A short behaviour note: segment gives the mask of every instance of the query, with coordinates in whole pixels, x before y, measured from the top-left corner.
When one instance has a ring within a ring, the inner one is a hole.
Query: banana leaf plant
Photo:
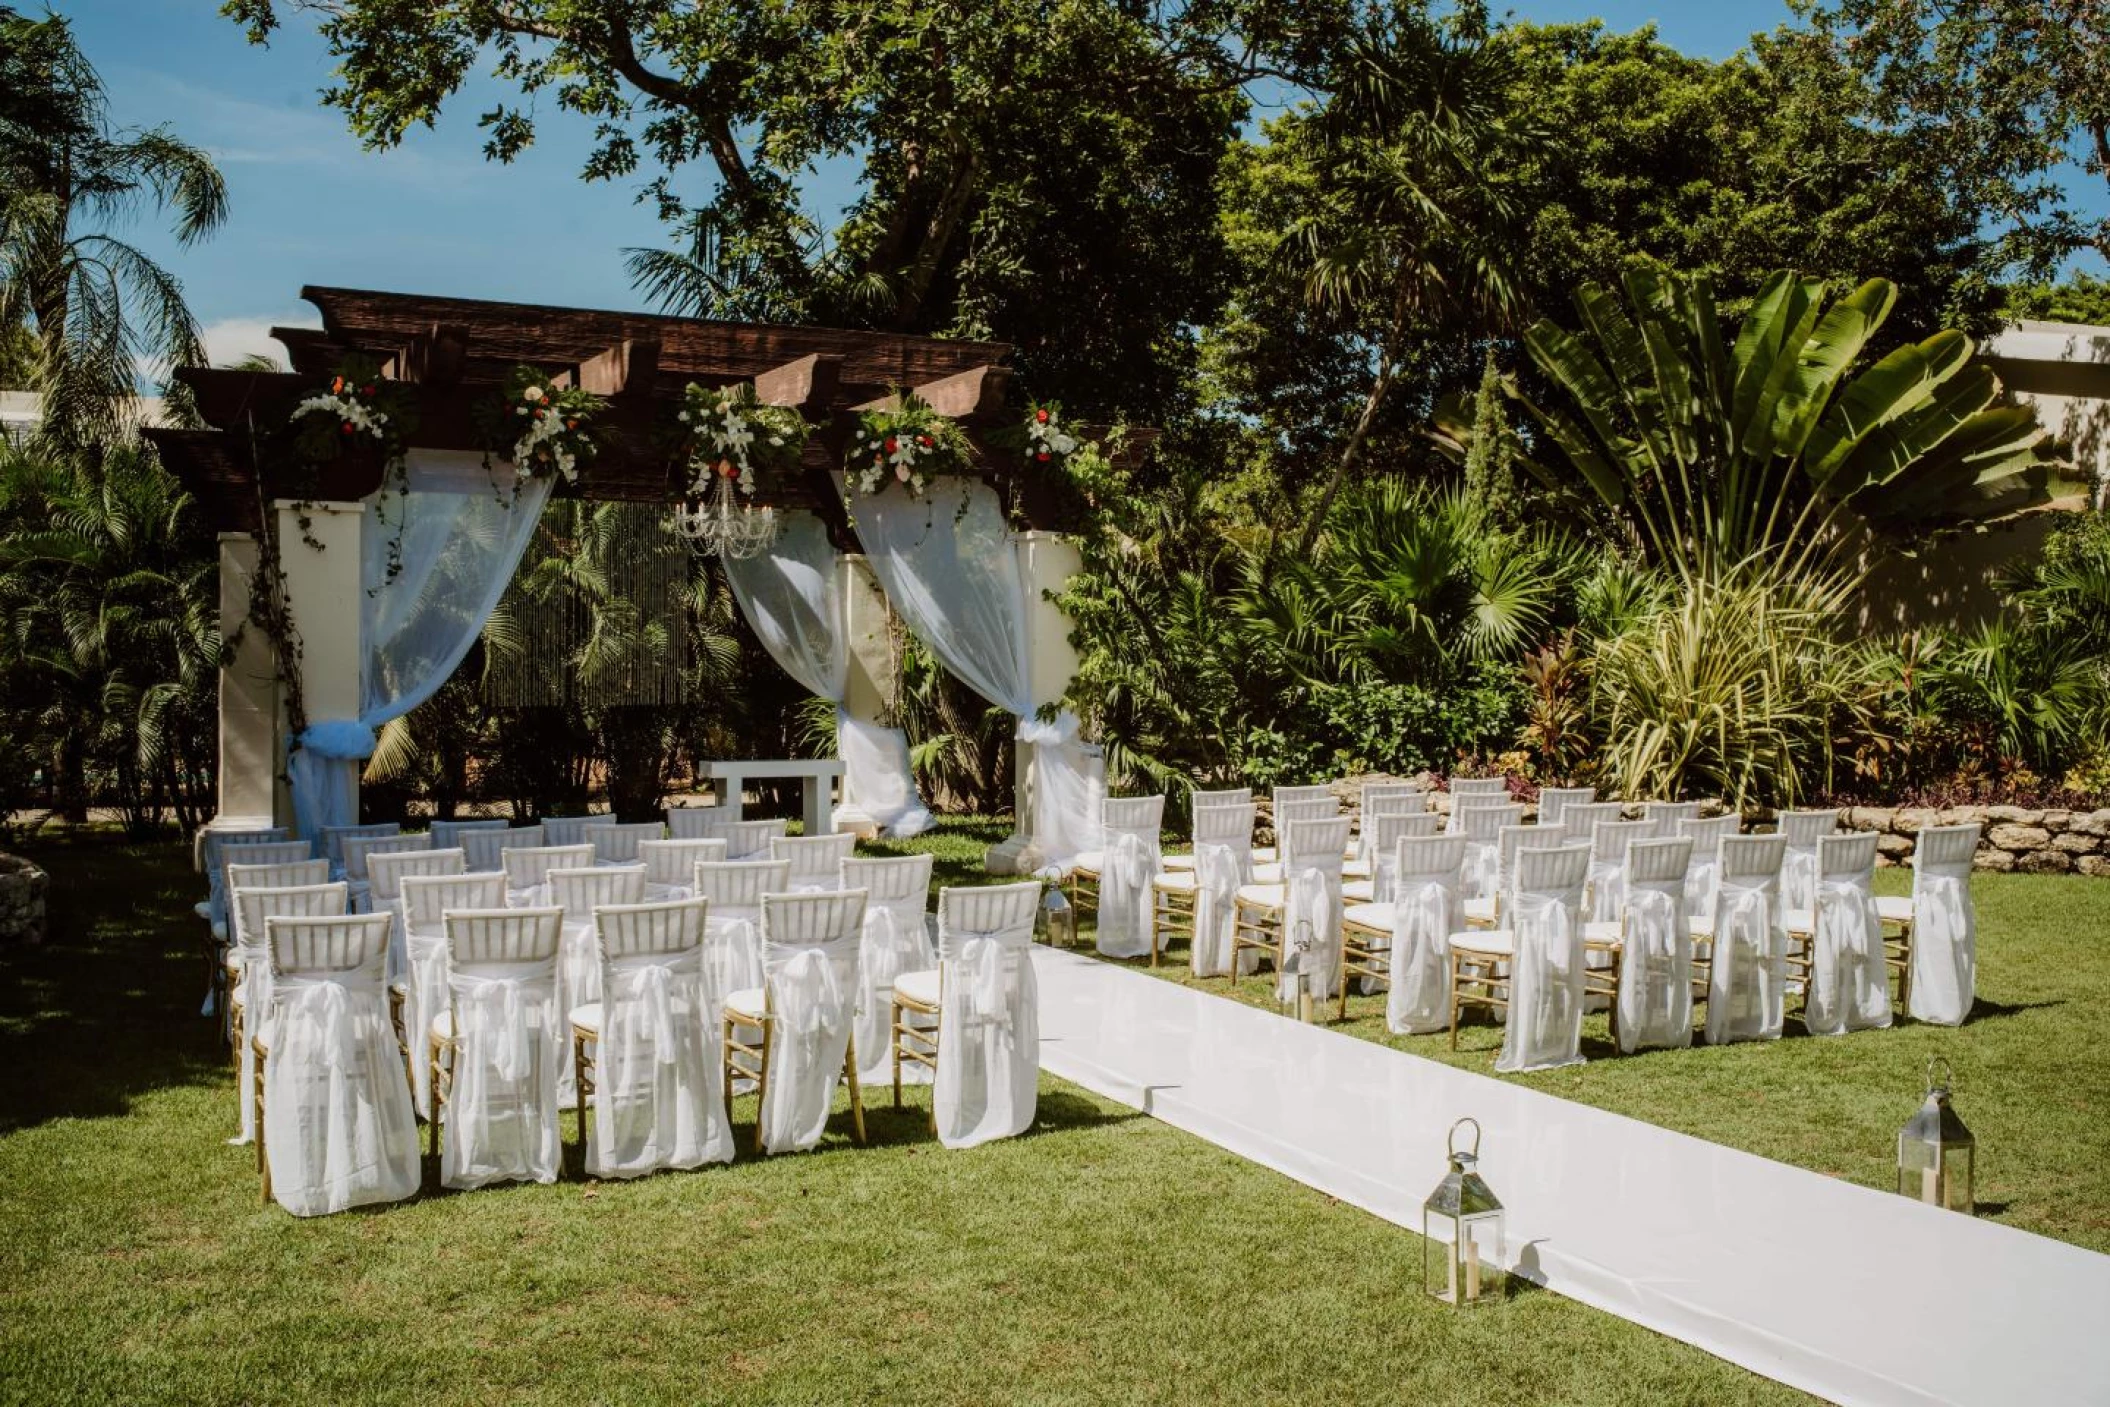
[[[1765,555],[1778,564],[1848,572],[1873,539],[1904,550],[1936,533],[2009,518],[2047,504],[2052,449],[2029,408],[1999,405],[2000,385],[1964,334],[1950,329],[1870,358],[1870,345],[1897,301],[1895,285],[1875,278],[1826,306],[1824,282],[1782,271],[1768,278],[1729,342],[1708,279],[1637,268],[1624,277],[1625,300],[1594,284],[1576,294],[1580,333],[1541,319],[1524,336],[1532,360],[1563,394],[1561,403],[1523,403],[1563,465],[1542,454],[1527,466],[1550,490],[1596,500],[1653,560],[1690,569],[1719,569]]]

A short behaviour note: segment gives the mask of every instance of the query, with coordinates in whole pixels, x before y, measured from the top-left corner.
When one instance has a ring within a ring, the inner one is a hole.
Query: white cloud
[[[287,366],[287,351],[269,334],[273,326],[320,326],[313,308],[303,309],[279,315],[223,318],[206,324],[202,332],[208,363],[216,367],[230,366],[247,356],[258,355],[268,357],[282,368]]]

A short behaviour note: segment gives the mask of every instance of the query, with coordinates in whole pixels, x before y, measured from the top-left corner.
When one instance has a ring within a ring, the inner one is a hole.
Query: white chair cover
[[[1616,1039],[1621,1054],[1645,1048],[1683,1048],[1692,1044],[1692,942],[1685,900],[1685,884],[1693,843],[1689,838],[1637,840],[1629,845],[1621,916],[1621,947]]]
[[[563,911],[557,994],[560,1013],[601,1000],[600,961],[596,936],[595,910],[606,905],[634,905],[643,902],[645,876],[641,865],[622,868],[558,869],[548,872],[551,903]],[[568,1066],[559,1078],[564,1097],[570,1097],[572,1083]]]
[[[853,1018],[860,1081],[876,1086],[891,1081],[891,990],[896,979],[905,973],[930,970],[937,962],[927,909],[934,856],[928,853],[880,858],[847,858],[841,861],[836,889],[863,889],[868,897],[860,936],[857,999]],[[903,1062],[903,1083],[928,1083],[932,1074],[919,1062]]]
[[[1580,1038],[1584,1007],[1585,950],[1579,908],[1590,852],[1583,846],[1520,852],[1507,921],[1516,952],[1509,985],[1509,1004],[1502,1048],[1494,1068],[1505,1073],[1551,1068],[1581,1062]]]
[[[583,869],[593,865],[593,852],[590,843],[558,846],[512,847],[501,851],[500,860],[506,883],[506,902],[509,907],[534,908],[549,907],[552,901],[548,877],[551,871],[558,869]]]
[[[503,851],[510,849],[544,848],[544,834],[539,824],[523,827],[495,828],[462,832],[455,839],[464,852],[467,873],[494,873],[503,871]]]
[[[370,860],[377,855],[432,850],[432,839],[429,833],[398,833],[374,836],[345,836],[340,843],[342,858],[342,877],[349,883],[353,913],[369,912],[375,907],[371,893]]]
[[[581,816],[545,817],[539,823],[543,830],[545,845],[553,847],[583,845],[592,846],[589,831],[594,827],[618,825],[617,817],[612,814],[590,814]]]
[[[724,839],[726,829],[739,820],[739,807],[732,805],[707,806],[671,806],[665,809],[665,818],[669,837],[676,840]]]
[[[433,846],[438,849],[460,848],[461,844],[460,836],[475,831],[502,831],[510,828],[511,823],[507,818],[500,817],[468,820],[433,820],[430,825]]]
[[[1521,824],[1523,808],[1521,804],[1467,797],[1454,806],[1446,832],[1467,835],[1468,842],[1464,873],[1465,898],[1469,900],[1489,900],[1497,897],[1501,887],[1500,837],[1503,827]]]
[[[1785,844],[1783,836],[1726,837],[1721,844],[1721,866],[1710,946],[1711,956],[1706,1032],[1707,1044],[1717,1045],[1741,1040],[1778,1040],[1783,1026],[1787,938],[1778,877]]]
[[[265,887],[244,885],[231,889],[234,919],[235,955],[238,965],[233,1000],[243,1008],[246,1031],[259,1031],[268,1021],[271,1008],[272,978],[266,939],[268,922],[275,917],[343,917],[348,911],[347,886],[341,881],[326,884],[315,877],[327,873],[327,861],[318,860],[256,869],[297,870],[308,876],[297,883]],[[255,1053],[249,1041],[244,1038],[238,1051],[239,1132],[230,1143],[249,1144],[255,1136],[255,1106],[250,1094],[255,1085]]]
[[[638,848],[638,858],[645,870],[645,903],[660,903],[695,897],[695,864],[723,860],[727,846],[722,838],[686,838],[642,841]]]
[[[265,1149],[274,1199],[295,1215],[313,1216],[408,1198],[417,1192],[421,1173],[417,1129],[401,1054],[386,1004],[384,969],[392,916],[380,914],[359,917],[273,917],[265,920],[271,977],[270,1011],[263,1031],[268,1053],[264,1091]]]
[[[491,873],[450,876],[408,876],[403,879],[401,899],[404,1004],[403,1025],[413,1059],[413,1068],[421,1072],[426,1068],[425,1038],[434,1018],[448,1007],[447,954],[444,915],[451,910],[499,909],[504,903],[503,875]],[[432,1118],[429,1083],[422,1075],[412,1081],[412,1095],[419,1118]]]
[[[1315,1000],[1333,996],[1338,990],[1341,969],[1342,871],[1352,818],[1340,817],[1324,820],[1286,822],[1281,849],[1286,894],[1282,920],[1284,953],[1303,950],[1302,975],[1283,972],[1277,979],[1277,1000],[1288,1001],[1295,998],[1294,981],[1303,980]]]
[[[1741,815],[1731,812],[1722,816],[1703,819],[1682,819],[1677,822],[1677,835],[1694,840],[1693,854],[1687,872],[1685,899],[1688,915],[1707,916],[1713,914],[1719,873],[1720,842],[1725,837],[1740,834]]]
[[[558,1072],[571,1063],[569,1028],[557,1006],[556,981],[562,910],[545,908],[454,912],[447,915],[448,985],[453,1042],[451,1085],[442,1123],[442,1184],[451,1188],[470,1189],[508,1180],[554,1183],[560,1170]]]
[[[699,862],[695,867],[695,894],[708,902],[705,924],[705,980],[714,1020],[732,992],[763,987],[762,895],[787,892],[787,864],[766,860]]]
[[[1836,810],[1781,812],[1778,818],[1778,829],[1786,844],[1781,876],[1781,902],[1785,911],[1808,912],[1814,907],[1818,873],[1818,845],[1822,839],[1836,832],[1839,814]]]
[[[1651,825],[1650,838],[1675,838],[1681,821],[1699,818],[1701,803],[1696,801],[1645,801],[1640,804],[1642,819]]]
[[[867,897],[861,890],[801,895],[765,895],[762,902],[762,928],[772,1020],[769,1031],[769,1079],[761,1110],[761,1144],[766,1153],[799,1151],[816,1146],[822,1136],[851,1038],[856,994],[858,949]]]
[[[593,1120],[587,1144],[586,1171],[595,1177],[632,1177],[665,1168],[689,1169],[733,1160],[733,1135],[722,1086],[723,1072],[703,977],[703,901],[687,900],[663,904],[603,907],[598,912],[602,998],[594,1047]]]
[[[1096,946],[1100,955],[1117,958],[1146,957],[1150,951],[1154,900],[1150,883],[1162,867],[1161,828],[1164,796],[1105,799],[1101,804],[1102,849],[1099,873]]]
[[[644,842],[662,840],[665,836],[664,826],[660,821],[636,823],[621,823],[586,828],[584,836],[593,849],[596,864],[606,866],[632,865],[639,862],[639,848]]]
[[[1804,1024],[1812,1035],[1835,1035],[1854,1030],[1887,1028],[1892,1022],[1888,959],[1872,885],[1877,837],[1872,831],[1858,834],[1825,837],[1817,846],[1818,868],[1812,924],[1809,987],[1804,996]]]
[[[856,835],[849,832],[837,832],[817,836],[773,837],[768,844],[768,858],[786,862],[789,893],[816,893],[832,891],[838,887],[842,863],[854,854]]]
[[[1971,870],[1981,827],[1971,824],[1922,829],[1914,854],[1913,909],[1908,1010],[1916,1020],[1958,1026],[1968,1017],[1975,999],[1975,957],[1976,913],[1970,887]]]
[[[1038,1057],[1037,984],[1030,953],[1035,914],[1042,890],[1038,880],[1014,884],[943,891],[939,905],[941,1010],[933,1113],[941,1145],[956,1150],[1023,1133],[1031,1127],[1037,1108]]]
[[[408,851],[373,855],[367,861],[370,886],[368,900],[369,911],[391,913],[397,915],[399,935],[408,919],[401,899],[402,885],[409,878],[466,874],[465,853],[457,848]],[[399,939],[389,947],[388,979],[392,984],[404,979],[409,958],[407,943]]]
[[[1253,881],[1251,839],[1256,807],[1248,801],[1241,803],[1217,802],[1194,810],[1193,831],[1196,884],[1190,966],[1196,976],[1221,976],[1229,974],[1236,917],[1236,892],[1239,886]],[[1257,963],[1257,954],[1248,954],[1248,961]]]
[[[727,843],[727,859],[734,861],[771,859],[771,842],[785,836],[788,823],[780,818],[748,821],[736,821],[726,826],[723,837]]]
[[[1584,894],[1583,917],[1585,922],[1618,922],[1625,911],[1625,894],[1627,883],[1627,853],[1633,843],[1654,838],[1654,826],[1647,821],[1597,823],[1591,842],[1591,861]]]
[[[1464,929],[1462,876],[1468,840],[1462,834],[1403,837],[1395,844],[1390,891],[1394,915],[1389,947],[1389,986],[1386,1008],[1387,1029],[1403,1035],[1446,1030],[1450,1017],[1451,986],[1449,934]]]

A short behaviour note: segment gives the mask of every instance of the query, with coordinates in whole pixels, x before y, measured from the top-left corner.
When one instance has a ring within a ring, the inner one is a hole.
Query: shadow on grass
[[[2032,1002],[2012,1003],[1999,1002],[1979,995],[1975,1000],[1967,1019],[1970,1024],[2016,1016],[2032,1011],[2061,1007],[2067,1004],[2064,998]]]
[[[198,1013],[205,988],[205,968],[198,941],[204,923],[189,910],[203,890],[181,842],[131,844],[115,836],[80,835],[25,846],[22,853],[50,873],[48,938],[42,945],[0,949],[0,1062],[15,1075],[0,1085],[0,1133],[30,1127],[55,1119],[121,1117],[142,1094],[176,1086],[217,1084],[230,1078],[217,1022]]]

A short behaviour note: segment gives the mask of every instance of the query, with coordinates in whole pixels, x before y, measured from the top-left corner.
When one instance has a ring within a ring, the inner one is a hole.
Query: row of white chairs
[[[855,1136],[863,1140],[862,1085],[891,1075],[897,1108],[903,1082],[933,1082],[932,1125],[948,1148],[1023,1133],[1037,1110],[1037,999],[1027,954],[1041,890],[1038,882],[941,891],[935,945],[925,925],[930,856],[844,861],[837,885],[822,893],[782,893],[787,863],[698,862],[693,888],[730,894],[722,908],[707,897],[593,904],[583,917],[563,904],[501,908],[503,875],[405,876],[398,908],[348,915],[346,881],[254,885],[253,880],[313,877],[229,869],[241,956],[234,1003],[243,1020],[243,1125],[256,1137],[265,1193],[301,1215],[410,1196],[419,1184],[415,1119],[425,1115],[447,1187],[558,1176],[560,1100],[575,1100],[588,1174],[620,1177],[731,1159],[727,1093],[752,1085],[759,1095],[758,1151],[808,1149],[821,1139],[838,1078],[848,1083]],[[624,880],[628,871],[553,872],[553,880]],[[723,885],[735,871],[761,888]],[[576,963],[582,935],[592,962]]]
[[[1507,1019],[1522,880],[1536,880],[1524,908],[1537,915],[1550,901],[1562,959],[1575,944],[1578,961],[1552,965],[1592,1002],[1609,1004],[1620,1049],[1690,1041],[1690,994],[1708,1002],[1716,981],[1712,958],[1723,875],[1745,886],[1761,871],[1773,877],[1753,900],[1739,894],[1734,929],[1745,934],[1756,902],[1765,943],[1737,946],[1721,973],[1727,998],[1708,1006],[1711,1040],[1777,1036],[1785,997],[1801,996],[1807,1028],[1823,1035],[1890,1022],[1889,976],[1898,976],[1898,1003],[1918,1019],[1956,1024],[1969,1013],[1975,979],[1975,917],[1968,890],[1976,827],[1932,828],[1920,836],[1912,897],[1873,895],[1876,836],[1838,834],[1838,811],[1784,812],[1772,836],[1739,837],[1736,816],[1701,818],[1699,802],[1642,803],[1639,821],[1583,788],[1541,795],[1541,823],[1523,825],[1524,807],[1502,795],[1456,796],[1448,819],[1427,812],[1425,793],[1389,785],[1366,796],[1359,837],[1327,787],[1274,797],[1281,848],[1250,846],[1255,808],[1249,793],[1203,794],[1195,805],[1193,857],[1157,854],[1163,797],[1109,799],[1103,815],[1107,848],[1082,860],[1072,879],[1073,902],[1098,904],[1102,953],[1156,960],[1170,935],[1187,934],[1195,974],[1236,978],[1270,961],[1283,994],[1306,982],[1345,1009],[1350,984],[1387,993],[1388,1021],[1398,1031],[1455,1030],[1459,1012],[1481,1006]],[[1575,871],[1573,913],[1538,893]],[[1686,972],[1687,1005],[1669,1007],[1670,971]],[[1566,856],[1551,872],[1522,856],[1556,851]],[[1666,870],[1675,870],[1676,911],[1663,911]],[[1731,1020],[1750,989],[1759,1014],[1751,1021]],[[1753,952],[1767,979],[1745,983]],[[1627,941],[1638,923],[1649,941]]]

